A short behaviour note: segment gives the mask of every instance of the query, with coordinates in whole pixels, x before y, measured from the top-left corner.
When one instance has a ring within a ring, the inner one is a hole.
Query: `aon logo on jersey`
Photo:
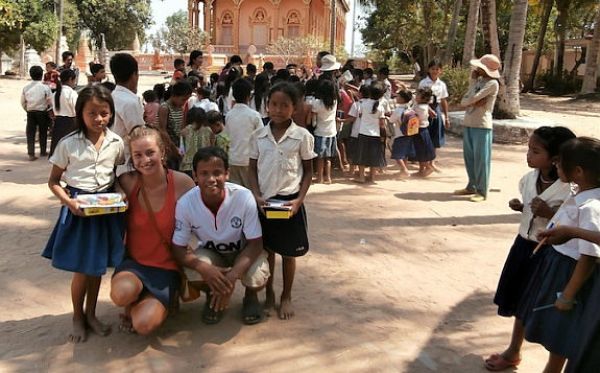
[[[236,241],[238,242],[224,243],[218,243],[216,244],[212,241],[207,241],[205,245],[204,244],[204,249],[215,251],[221,253],[232,253],[240,251],[242,242],[241,240]]]

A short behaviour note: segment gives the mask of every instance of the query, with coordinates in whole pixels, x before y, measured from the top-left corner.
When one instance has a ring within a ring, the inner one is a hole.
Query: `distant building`
[[[312,35],[329,42],[331,33],[331,22],[332,2],[336,1],[336,45],[344,45],[345,23],[346,14],[349,10],[348,3],[344,0],[188,0],[188,7],[189,23],[191,28],[203,30],[209,34],[210,39],[209,44],[214,45],[214,53],[233,54],[245,53],[250,45],[254,45],[258,53],[264,53],[267,46],[281,37],[291,38]]]

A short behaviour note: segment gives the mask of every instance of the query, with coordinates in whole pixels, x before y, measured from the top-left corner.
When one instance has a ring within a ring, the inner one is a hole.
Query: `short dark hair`
[[[384,67],[379,68],[378,73],[379,74],[387,76],[389,76],[390,72],[389,68],[386,66],[382,66]]]
[[[174,60],[173,64],[174,68],[178,69],[178,66],[183,65],[185,66],[185,61],[182,59],[178,58]]]
[[[238,55],[232,55],[230,58],[229,62],[232,64],[242,64],[243,62],[242,58]]]
[[[251,94],[252,90],[252,84],[248,80],[244,79],[237,79],[232,85],[233,98],[235,99],[236,103],[246,103]]]
[[[257,72],[257,68],[256,65],[250,63],[246,65],[246,70],[248,74],[252,73],[256,73]]]
[[[272,87],[269,92],[268,99],[270,100],[271,96],[276,92],[280,92],[288,96],[292,102],[295,108],[299,104],[300,94],[294,85],[294,84],[287,82],[279,82]]]
[[[204,98],[210,98],[211,94],[211,89],[205,86],[203,87],[202,87],[198,90],[198,94]]]
[[[93,76],[94,76],[100,71],[105,69],[104,65],[97,63],[90,63],[90,71]]]
[[[200,78],[197,76],[195,75],[191,75],[186,78],[188,83],[189,83],[192,88],[193,89],[197,89],[197,86],[198,88],[200,82]]]
[[[74,57],[74,56],[73,52],[69,51],[64,51],[61,55],[63,63],[68,57]]]
[[[184,80],[180,80],[173,85],[171,91],[171,97],[176,96],[180,97],[184,96],[191,95],[193,90],[191,84]]]
[[[207,121],[209,125],[213,125],[219,122],[224,124],[224,118],[222,114],[218,111],[214,110],[211,110],[206,113],[207,119]]]
[[[363,70],[365,75],[373,75],[374,71],[372,68],[368,67]]]
[[[32,66],[29,70],[29,74],[32,80],[33,80],[37,81],[42,80],[44,73],[43,68],[40,66],[39,66],[35,65],[37,66]]]
[[[148,103],[150,102],[154,102],[158,100],[157,93],[152,90],[145,90],[142,95],[144,100]]]
[[[270,70],[274,69],[274,64],[271,62],[265,62],[263,65],[263,70]]]
[[[192,61],[199,57],[203,56],[203,55],[202,51],[198,50],[194,50],[190,52],[189,60],[188,62],[188,66],[190,66],[192,65]]]
[[[600,186],[600,162],[597,161],[600,159],[600,140],[589,137],[581,137],[569,140],[562,145],[560,151],[560,166],[566,174],[573,172],[577,166],[581,167],[585,174],[589,182],[593,183],[594,187]]]
[[[131,54],[127,53],[115,53],[110,60],[110,68],[113,75],[117,84],[122,83],[126,83],[133,75],[138,73],[138,65],[137,61]]]
[[[107,89],[111,92],[114,91],[114,90],[116,87],[115,83],[109,81],[105,81],[99,84],[101,85]]]
[[[195,173],[197,166],[199,162],[207,162],[212,158],[216,158],[221,159],[224,165],[225,170],[228,170],[229,166],[228,157],[226,152],[222,149],[218,147],[213,146],[209,147],[205,147],[198,149],[193,158],[193,169]]]
[[[406,89],[402,89],[398,91],[397,90],[397,95],[400,97],[407,103],[412,100],[412,98],[413,96],[411,91]]]
[[[196,129],[207,124],[207,118],[205,110],[199,107],[193,106],[188,112],[186,118],[186,124],[192,124],[196,125]]]
[[[53,68],[56,68],[57,66],[57,64],[55,62],[51,61],[48,62],[44,65],[49,66]]]

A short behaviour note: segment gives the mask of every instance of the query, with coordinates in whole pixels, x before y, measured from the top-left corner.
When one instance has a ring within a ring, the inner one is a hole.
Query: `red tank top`
[[[155,229],[148,212],[143,209],[138,199],[141,184],[139,181],[135,186],[132,192],[128,197],[129,203],[127,227],[126,246],[130,257],[137,262],[143,265],[165,269],[174,270],[178,270],[178,266],[169,248],[162,243],[161,236]],[[154,212],[156,222],[162,235],[169,243],[173,235],[175,226],[175,215],[176,201],[174,180],[172,170],[167,170],[167,186],[166,197],[162,208],[158,211]]]

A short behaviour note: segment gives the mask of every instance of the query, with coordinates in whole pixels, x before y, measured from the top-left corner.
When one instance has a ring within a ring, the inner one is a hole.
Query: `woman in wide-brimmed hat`
[[[455,191],[456,195],[471,195],[470,201],[479,202],[486,200],[488,190],[491,164],[492,132],[492,113],[499,89],[498,79],[500,75],[501,62],[495,55],[487,54],[478,59],[471,60],[472,71],[469,89],[461,101],[461,105],[465,108],[463,140],[463,152],[465,164],[469,180],[466,188]]]

